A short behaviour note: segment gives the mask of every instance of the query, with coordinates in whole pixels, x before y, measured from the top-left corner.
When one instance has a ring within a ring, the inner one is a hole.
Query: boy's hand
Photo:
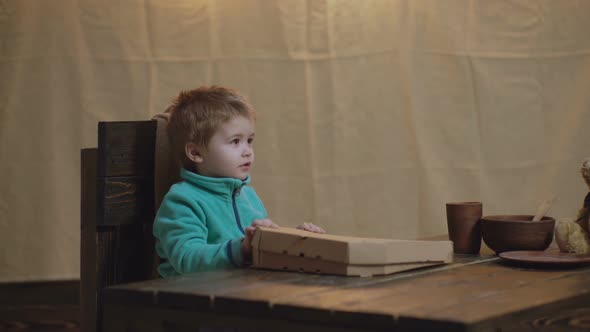
[[[274,223],[269,219],[259,219],[253,221],[252,225],[245,229],[245,237],[242,241],[241,248],[243,257],[245,261],[251,261],[252,255],[252,241],[257,228],[262,227],[278,228],[279,226]]]
[[[324,234],[326,231],[320,227],[311,223],[303,223],[303,224],[296,227],[298,229],[299,229],[311,232]]]

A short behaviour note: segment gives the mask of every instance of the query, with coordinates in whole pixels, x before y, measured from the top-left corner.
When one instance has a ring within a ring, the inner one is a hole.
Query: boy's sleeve
[[[153,232],[161,247],[162,252],[175,271],[181,274],[202,271],[231,267],[239,267],[244,263],[241,251],[241,242],[243,238],[238,238],[218,244],[207,244],[208,230],[206,226],[204,213],[198,204],[190,202],[177,193],[170,192],[164,199],[155,219]]]
[[[255,202],[256,208],[262,212],[263,216],[262,218],[268,218],[268,214],[262,201],[258,195],[253,187],[249,187],[251,191]]]

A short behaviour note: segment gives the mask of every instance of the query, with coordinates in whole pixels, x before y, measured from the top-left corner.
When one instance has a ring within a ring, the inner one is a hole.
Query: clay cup
[[[453,243],[453,249],[455,253],[466,254],[479,254],[481,246],[481,224],[480,220],[482,216],[482,202],[454,202],[446,204],[447,222],[449,238]]]

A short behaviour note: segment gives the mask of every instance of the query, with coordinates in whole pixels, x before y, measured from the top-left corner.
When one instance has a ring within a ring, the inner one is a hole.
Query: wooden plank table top
[[[414,331],[429,330],[452,331],[525,331],[590,330],[590,267],[570,269],[527,268],[506,264],[484,247],[480,255],[455,255],[454,263],[383,276],[362,278],[248,269],[239,269],[201,273],[115,286],[104,290],[104,331],[194,331],[198,326],[217,327],[238,327],[244,330],[279,331]]]

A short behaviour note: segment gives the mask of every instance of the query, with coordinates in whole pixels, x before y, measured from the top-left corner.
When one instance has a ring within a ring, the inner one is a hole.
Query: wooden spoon
[[[550,208],[554,202],[556,198],[557,197],[553,196],[552,197],[546,200],[539,206],[535,215],[533,219],[532,220],[533,222],[538,221],[540,221]]]

